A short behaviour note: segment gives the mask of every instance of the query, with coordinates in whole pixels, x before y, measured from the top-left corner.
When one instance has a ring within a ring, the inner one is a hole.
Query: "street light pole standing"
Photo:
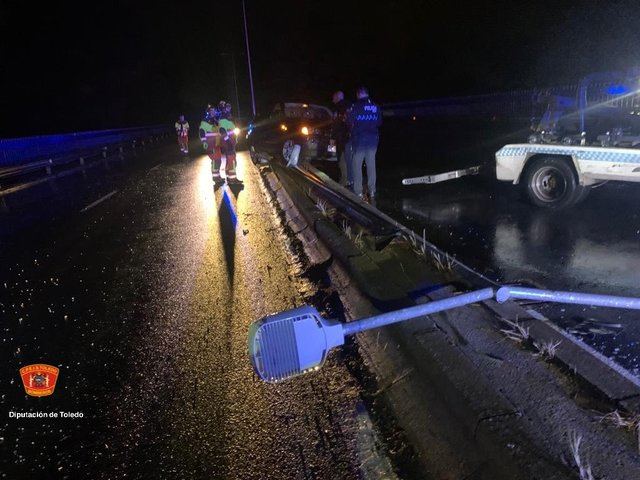
[[[229,56],[231,59],[232,70],[234,86],[235,95],[236,111],[235,116],[240,117],[241,115],[240,110],[239,95],[237,77],[235,58],[235,54],[231,53],[221,52],[220,55],[223,56]]]
[[[244,24],[244,28],[246,48],[247,53],[248,67],[250,87],[251,98],[252,106],[252,111],[254,118],[256,115],[256,111],[254,91],[250,53],[248,32],[247,25],[246,11],[245,6],[245,2],[246,1],[242,0],[242,4]]]

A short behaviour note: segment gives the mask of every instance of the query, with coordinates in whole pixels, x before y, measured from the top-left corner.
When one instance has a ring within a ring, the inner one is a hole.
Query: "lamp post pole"
[[[222,56],[229,56],[231,59],[233,79],[234,85],[235,99],[236,107],[236,111],[235,115],[239,117],[240,115],[239,93],[238,90],[237,76],[235,60],[235,53],[230,53],[223,52],[219,54]]]
[[[245,40],[247,56],[248,64],[248,68],[250,87],[251,99],[252,107],[252,111],[254,118],[256,115],[256,108],[255,103],[254,88],[252,74],[252,70],[250,52],[248,32],[247,25],[247,21],[245,5],[245,1],[242,0],[243,17],[244,23],[244,28]]]

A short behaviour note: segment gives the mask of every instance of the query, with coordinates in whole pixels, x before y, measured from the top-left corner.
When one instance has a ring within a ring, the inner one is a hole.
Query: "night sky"
[[[507,90],[514,88],[572,83],[588,72],[640,66],[640,2],[497,1],[493,2],[391,1],[371,2],[246,0],[258,111],[265,112],[278,100],[299,100],[328,103],[331,92],[339,87],[350,93],[360,83],[369,86],[372,96],[381,102],[409,100]],[[191,2],[97,2],[36,4],[31,2],[0,2],[0,28],[3,33],[0,47],[2,82],[0,137],[120,127],[169,122],[182,110],[193,119],[201,114],[206,103],[225,99],[236,105],[233,69],[234,60],[241,116],[249,114],[248,81],[242,22],[242,9],[239,0]]]

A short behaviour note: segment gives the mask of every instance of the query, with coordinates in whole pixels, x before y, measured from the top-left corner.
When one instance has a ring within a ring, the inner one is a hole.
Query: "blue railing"
[[[383,104],[383,111],[386,116],[405,117],[473,117],[528,118],[544,112],[545,103],[539,101],[546,95],[560,95],[575,98],[577,85],[567,85],[547,88],[529,89],[455,97],[436,98],[421,100],[389,103]]]
[[[170,131],[170,125],[156,125],[150,126],[108,130],[80,132],[74,133],[15,138],[9,139],[0,139],[0,167],[13,167],[47,159],[53,159],[80,151],[97,150],[112,145],[116,145],[166,133]]]

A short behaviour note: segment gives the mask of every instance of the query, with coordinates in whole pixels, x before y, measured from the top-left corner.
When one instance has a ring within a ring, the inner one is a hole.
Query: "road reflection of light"
[[[526,252],[526,247],[523,243],[523,235],[519,228],[515,225],[508,221],[500,219],[496,224],[495,237],[493,247],[494,263],[503,273],[506,281],[512,278],[520,278],[524,272],[540,274],[544,272],[534,263],[535,259],[529,258]]]
[[[204,155],[195,160],[198,162],[197,179],[198,187],[196,190],[196,200],[205,213],[207,223],[209,223],[217,214],[215,195],[211,177],[211,172],[210,159]]]
[[[239,178],[244,181],[244,185],[243,189],[239,191],[236,197],[237,198],[236,205],[236,214],[242,219],[248,213],[250,213],[251,207],[246,203],[251,193],[254,197],[256,193],[261,196],[261,192],[253,192],[254,185],[247,179],[248,170],[246,166],[250,159],[247,152],[241,152],[243,153],[238,153],[237,158],[236,166],[238,177]]]
[[[549,236],[542,232],[544,225],[533,223],[530,230],[524,232],[508,221],[498,221],[495,232],[495,239],[493,247],[495,264],[503,273],[506,281],[525,277],[534,278],[548,286],[558,287],[553,282],[559,278],[566,282],[572,279],[578,279],[579,283],[597,289],[599,293],[634,295],[639,295],[640,275],[640,257],[637,245],[630,242],[620,242],[608,245],[602,245],[583,238],[578,239],[573,243],[560,243],[557,237]],[[541,238],[537,238],[530,233],[541,234]]]
[[[428,222],[455,224],[459,224],[465,207],[460,203],[449,203],[437,205],[431,205],[427,202],[422,202],[409,199],[402,199],[402,207],[403,213],[416,216]]]
[[[242,152],[237,154],[236,168],[239,179],[244,179],[247,171],[246,166],[246,162],[250,161],[249,157],[247,152]],[[245,189],[246,187],[248,185],[245,185]]]
[[[640,258],[637,244],[630,242],[620,242],[608,245],[597,244],[585,239],[581,239],[577,241],[569,267],[572,275],[591,283],[599,284],[603,281],[608,287],[622,288],[626,294],[638,295],[640,284]]]

